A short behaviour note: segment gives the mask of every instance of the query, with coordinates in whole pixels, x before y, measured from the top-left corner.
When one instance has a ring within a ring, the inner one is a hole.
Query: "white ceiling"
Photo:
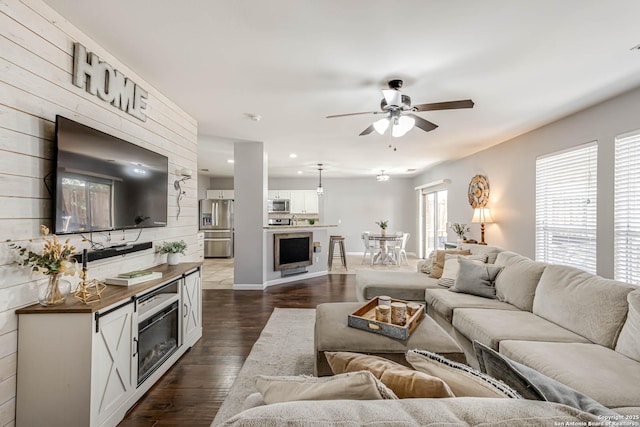
[[[48,4],[197,119],[199,126],[199,168],[208,168],[211,176],[232,176],[233,170],[227,160],[232,157],[234,141],[264,141],[269,158],[269,176],[317,176],[316,163],[326,163],[324,176],[373,176],[382,169],[393,175],[412,175],[436,163],[465,156],[494,145],[640,85],[640,51],[630,49],[640,43],[637,19],[640,14],[640,1],[634,0],[406,0],[400,1],[344,0],[197,0],[181,1],[159,0],[45,0]],[[417,113],[440,126],[428,134],[416,128],[400,139],[374,133],[360,137],[359,133],[380,116],[369,115],[327,119],[326,115],[377,110],[388,79],[404,78],[403,94],[410,95],[414,104],[472,98],[476,103],[473,109]],[[252,121],[247,114],[261,115],[261,121]]]

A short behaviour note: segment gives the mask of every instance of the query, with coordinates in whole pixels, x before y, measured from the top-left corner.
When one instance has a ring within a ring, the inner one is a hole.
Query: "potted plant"
[[[471,231],[470,229],[466,224],[462,223],[453,223],[450,227],[458,237],[458,243],[462,243],[462,242],[466,241],[466,233],[468,233]]]
[[[40,229],[44,242],[41,253],[37,253],[26,247],[21,246],[11,242],[8,244],[12,249],[16,250],[20,259],[17,263],[22,266],[30,267],[32,271],[39,272],[48,276],[48,280],[47,285],[38,285],[38,299],[40,304],[44,306],[59,304],[65,301],[65,296],[71,291],[71,285],[67,280],[60,281],[61,275],[70,276],[75,275],[77,271],[75,259],[71,257],[76,248],[70,244],[70,238],[63,242],[59,241],[57,235],[52,235],[51,239],[46,238],[49,234],[49,229],[45,226],[41,224]]]
[[[167,261],[167,265],[175,265],[179,264],[179,254],[185,255],[185,251],[188,245],[182,239],[181,241],[165,242],[158,248],[158,252],[162,254],[168,254]]]
[[[381,220],[376,222],[376,223],[381,229],[381,235],[384,236],[386,235],[386,229],[388,225],[388,220]]]

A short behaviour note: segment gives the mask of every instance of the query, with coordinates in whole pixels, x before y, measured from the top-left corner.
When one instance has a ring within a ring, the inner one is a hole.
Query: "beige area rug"
[[[210,426],[217,426],[241,411],[245,398],[256,391],[253,379],[258,375],[313,375],[314,355],[313,351],[315,316],[315,309],[293,309],[275,308],[272,314],[242,367],[226,398]]]

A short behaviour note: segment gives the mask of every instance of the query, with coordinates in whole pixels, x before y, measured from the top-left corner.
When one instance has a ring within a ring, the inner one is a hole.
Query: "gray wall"
[[[210,185],[210,177],[205,175],[199,174],[198,175],[198,186],[197,188],[198,200],[205,199],[206,197],[206,190],[211,188]]]
[[[238,286],[251,287],[261,289],[265,279],[266,265],[264,225],[267,219],[266,204],[267,161],[262,142],[245,142],[234,144],[235,173],[234,234],[234,289]]]
[[[219,177],[211,177],[209,183],[209,187],[206,189],[227,190],[234,190],[234,177],[227,177],[223,178]]]
[[[471,223],[472,211],[467,199],[468,183],[475,174],[484,174],[489,178],[491,189],[489,204],[496,223],[487,224],[485,240],[490,244],[501,246],[533,258],[535,254],[535,167],[536,157],[592,141],[598,140],[598,225],[597,241],[598,259],[597,266],[598,274],[607,277],[613,277],[613,196],[614,136],[640,128],[640,89],[636,89],[590,108],[458,161],[444,163],[428,170],[413,180],[415,186],[446,178],[451,179],[451,183],[448,187],[448,214],[450,222]],[[472,223],[473,236],[479,240],[479,226]],[[449,231],[450,240],[456,239],[454,234]],[[414,204],[414,213],[418,209]]]

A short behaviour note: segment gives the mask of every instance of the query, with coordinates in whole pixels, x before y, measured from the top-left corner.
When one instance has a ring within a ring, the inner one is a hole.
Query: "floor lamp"
[[[475,208],[472,220],[472,223],[480,223],[481,235],[481,240],[478,244],[486,245],[485,238],[485,223],[490,223],[494,222],[491,215],[489,208]]]

